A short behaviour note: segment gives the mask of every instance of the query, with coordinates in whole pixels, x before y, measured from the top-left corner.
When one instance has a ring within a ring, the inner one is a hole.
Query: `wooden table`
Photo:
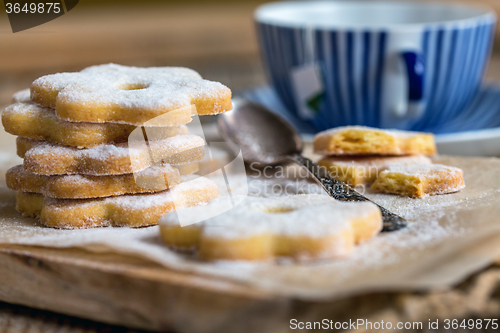
[[[231,87],[235,93],[266,82],[259,58],[257,43],[252,20],[252,13],[260,1],[236,1],[181,3],[148,2],[142,6],[98,6],[95,1],[89,4],[82,1],[74,10],[60,18],[44,25],[21,33],[12,34],[5,14],[0,14],[0,106],[7,106],[13,92],[28,87],[32,80],[41,75],[55,72],[77,70],[92,64],[111,62],[141,66],[158,65],[177,65],[193,67],[206,78],[222,82]],[[411,294],[396,296],[407,302],[412,302],[429,311],[442,311],[461,305],[460,311],[452,313],[458,317],[467,318],[485,314],[500,316],[500,294],[494,284],[500,285],[500,268],[494,266],[475,275],[455,289],[427,295]],[[78,332],[133,332],[131,330],[0,302],[0,332],[47,332],[51,331]],[[495,52],[487,74],[488,79],[500,79],[500,53]],[[0,143],[0,149],[14,151],[14,137]],[[482,0],[491,5],[500,8],[498,0]],[[0,252],[12,250],[5,246],[0,248]],[[381,309],[388,312],[398,309]],[[379,297],[397,297],[392,295]]]

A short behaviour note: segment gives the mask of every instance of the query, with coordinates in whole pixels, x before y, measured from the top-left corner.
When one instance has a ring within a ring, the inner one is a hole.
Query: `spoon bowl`
[[[243,159],[248,163],[256,163],[264,165],[274,165],[282,163],[288,160],[288,156],[302,153],[303,145],[301,139],[296,130],[285,120],[260,105],[244,99],[235,99],[233,102],[233,111],[222,114],[218,117],[218,124],[225,139],[238,145],[242,151]]]

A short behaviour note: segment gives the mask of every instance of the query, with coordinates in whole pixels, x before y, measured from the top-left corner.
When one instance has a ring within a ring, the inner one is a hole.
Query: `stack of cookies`
[[[17,136],[17,154],[24,159],[23,164],[10,169],[6,176],[7,186],[17,192],[16,209],[25,216],[37,217],[45,226],[61,228],[83,228],[107,226],[123,226],[138,227],[154,225],[161,216],[179,207],[186,207],[205,203],[219,196],[217,186],[211,180],[201,177],[185,182],[183,177],[197,171],[197,162],[204,158],[205,144],[203,138],[188,134],[186,124],[190,122],[193,115],[205,115],[216,114],[231,110],[231,91],[221,84],[202,79],[198,73],[189,69],[168,67],[140,68],[109,64],[90,67],[75,73],[60,73],[42,77],[34,81],[31,87],[14,95],[13,102],[3,113],[2,122],[6,131]]]
[[[429,157],[437,153],[433,134],[395,130],[387,130],[358,126],[348,126],[335,128],[317,134],[314,139],[314,152],[324,156],[317,163],[328,169],[332,176],[353,186],[362,186],[371,185],[371,189],[376,192],[390,193],[419,198],[429,195],[444,194],[458,191],[465,187],[463,171],[459,168],[437,164],[433,164]]]

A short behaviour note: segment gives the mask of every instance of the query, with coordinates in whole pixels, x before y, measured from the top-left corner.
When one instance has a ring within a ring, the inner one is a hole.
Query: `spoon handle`
[[[353,189],[352,187],[332,177],[325,168],[318,165],[309,159],[297,154],[288,157],[288,159],[296,163],[305,167],[316,179],[320,183],[327,193],[335,199],[341,201],[369,201],[377,205],[381,211],[383,219],[383,231],[394,231],[406,227],[407,224],[405,219],[389,211]]]

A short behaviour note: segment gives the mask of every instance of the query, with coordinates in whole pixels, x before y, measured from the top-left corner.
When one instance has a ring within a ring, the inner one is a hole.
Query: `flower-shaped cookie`
[[[264,198],[248,197],[235,207],[219,215],[218,212],[225,210],[228,201],[224,198],[216,199],[205,206],[186,208],[165,216],[160,220],[161,236],[165,243],[170,246],[183,249],[197,248],[199,257],[206,260],[268,260],[277,257],[291,257],[299,260],[336,258],[345,256],[351,252],[355,244],[375,236],[382,228],[382,220],[380,211],[374,204],[367,202],[339,202],[325,195],[316,195],[309,194],[272,198]],[[189,225],[191,221],[200,221],[200,216],[213,216],[205,221]],[[183,219],[182,224],[188,226],[180,227],[179,218]]]
[[[54,74],[41,77],[33,82],[31,88],[31,99],[35,102],[47,107],[54,108],[58,117],[72,122],[113,122],[140,125],[158,116],[168,114],[174,118],[181,117],[177,114],[193,113],[201,115],[216,114],[231,110],[232,106],[230,89],[219,83],[205,80],[196,72],[190,69],[177,67],[154,67],[144,68],[123,66],[114,64],[108,64],[89,67],[79,72]]]
[[[142,227],[156,225],[161,216],[178,208],[204,204],[218,196],[218,186],[208,178],[201,177],[182,183],[169,190],[150,194],[132,194],[103,198],[81,199],[59,199],[47,197],[37,193],[16,192],[16,210],[26,216],[37,217],[41,223],[49,227],[69,229],[104,227],[110,226],[121,227]]]
[[[433,134],[417,132],[397,130],[389,130],[359,126],[344,126],[334,128],[318,133],[314,138],[314,152],[323,155],[414,155],[422,154],[431,156],[436,154],[436,147]]]

